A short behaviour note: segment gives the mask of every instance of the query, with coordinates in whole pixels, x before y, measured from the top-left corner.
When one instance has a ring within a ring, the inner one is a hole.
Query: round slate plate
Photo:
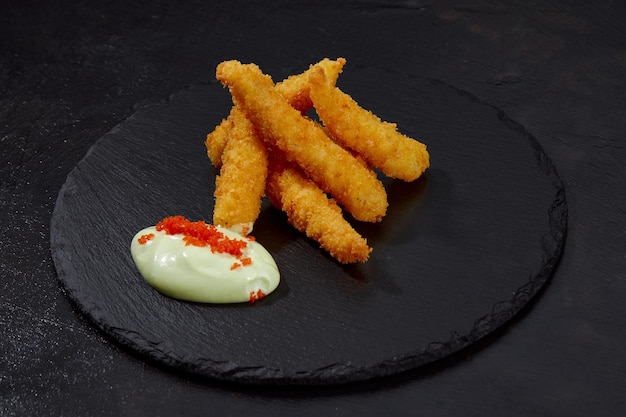
[[[380,224],[355,224],[375,249],[368,263],[344,267],[287,224],[284,215],[266,203],[253,234],[275,257],[283,277],[278,290],[257,304],[206,305],[183,302],[164,297],[142,280],[130,257],[129,246],[134,233],[168,215],[181,214],[193,220],[211,220],[215,171],[207,158],[203,142],[206,134],[230,111],[230,96],[218,83],[196,85],[176,94],[166,103],[145,107],[99,140],[68,177],[58,197],[51,223],[51,250],[61,284],[78,307],[100,329],[121,344],[169,368],[205,377],[256,384],[334,384],[368,379],[412,369],[443,358],[475,342],[511,319],[544,285],[556,267],[564,243],[567,214],[562,182],[535,139],[524,129],[499,110],[441,82],[366,68],[345,68],[338,85],[385,120],[396,122],[400,131],[427,144],[431,155],[431,168],[414,184],[384,179],[390,203],[388,214]]]

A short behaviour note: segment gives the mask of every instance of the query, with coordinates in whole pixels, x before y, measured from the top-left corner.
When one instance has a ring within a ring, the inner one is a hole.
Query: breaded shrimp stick
[[[275,206],[287,214],[289,223],[297,229],[316,241],[337,260],[342,263],[363,262],[367,260],[372,249],[367,245],[367,241],[353,229],[343,216],[340,208],[333,199],[329,199],[323,191],[303,174],[300,169],[287,162],[275,161],[271,158],[267,187],[267,195]]]
[[[323,68],[317,67],[312,69],[310,76],[310,95],[318,115],[326,128],[339,144],[355,151],[363,157],[370,165],[379,169],[389,177],[410,181],[417,179],[429,165],[429,156],[425,145],[396,131],[396,124],[384,122],[371,112],[362,108],[348,95],[335,86],[335,82],[327,77]]]
[[[228,141],[221,156],[222,166],[219,174],[216,178],[215,201],[213,216],[213,223],[236,231],[245,235],[249,233],[260,212],[261,200],[264,193],[268,166],[266,145],[258,135],[254,127],[242,110],[235,106],[231,113],[233,124]]]
[[[217,66],[216,76],[224,85],[228,86],[235,102],[245,111],[259,133],[268,144],[282,150],[290,161],[297,163],[320,188],[334,197],[357,220],[374,222],[380,221],[385,214],[388,204],[385,189],[374,172],[366,167],[347,151],[335,143],[312,121],[303,117],[300,112],[296,110],[275,90],[271,78],[263,73],[255,64],[242,64],[238,61],[226,61]]]
[[[334,85],[346,62],[345,58],[339,58],[335,61],[325,58],[314,65],[310,65],[309,69],[299,74],[290,76],[281,82],[276,84],[275,88],[289,103],[293,107],[302,113],[306,113],[312,106],[312,102],[309,95],[309,76],[315,67],[322,67],[326,76],[329,80]],[[207,149],[207,153],[214,166],[219,169],[221,166],[221,157],[227,141],[230,129],[232,129],[232,116],[228,115],[212,132],[208,134],[205,143]]]

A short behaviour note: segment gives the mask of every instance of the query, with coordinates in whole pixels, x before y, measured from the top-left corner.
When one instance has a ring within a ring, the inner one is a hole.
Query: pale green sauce
[[[275,261],[266,249],[256,241],[249,241],[238,234],[229,230],[217,227],[220,231],[229,237],[247,241],[247,246],[244,252],[244,256],[252,259],[252,264],[231,269],[232,265],[239,260],[235,257],[227,254],[213,253],[209,247],[201,247],[184,244],[182,235],[168,235],[163,231],[159,231],[153,226],[142,230],[136,234],[131,243],[131,254],[140,273],[149,284],[166,296],[182,300],[205,303],[235,303],[251,301],[250,297],[251,293],[257,294],[259,289],[266,296],[276,289],[280,280],[280,275]],[[154,233],[154,237],[143,244],[139,243],[140,236]]]

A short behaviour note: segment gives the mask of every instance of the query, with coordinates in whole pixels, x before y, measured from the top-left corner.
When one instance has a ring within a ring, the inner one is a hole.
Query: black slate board
[[[158,294],[138,274],[128,252],[133,233],[173,213],[210,221],[215,172],[205,155],[204,136],[229,112],[230,96],[218,83],[194,85],[172,96],[168,102],[141,109],[98,141],[68,177],[58,197],[51,223],[51,251],[61,284],[80,310],[101,330],[122,345],[170,369],[199,376],[244,383],[319,385],[345,383],[393,374],[428,364],[461,350],[505,324],[535,296],[556,268],[565,240],[567,214],[563,186],[551,162],[532,135],[498,109],[444,83],[377,69],[347,67],[338,85],[385,120],[396,122],[402,132],[428,144],[432,166],[420,180],[410,184],[384,179],[391,207],[381,224],[355,224],[375,249],[368,263],[342,267],[286,223],[283,214],[266,204],[253,233],[274,255],[283,276],[278,290],[257,304],[205,305],[176,301]]]

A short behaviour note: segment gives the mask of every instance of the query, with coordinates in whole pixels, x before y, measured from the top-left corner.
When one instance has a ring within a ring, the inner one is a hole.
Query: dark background
[[[612,416],[626,412],[626,172],[626,5],[617,1],[441,1],[255,2],[81,1],[0,1],[0,369],[0,415],[239,415],[249,412],[257,415]],[[97,139],[145,105],[161,101],[187,85],[212,79],[217,62],[233,58],[256,63],[278,79],[324,57],[346,56],[349,65],[391,69],[440,80],[501,109],[538,139],[564,180],[569,211],[568,238],[562,262],[549,286],[523,315],[493,337],[453,359],[410,374],[362,384],[324,389],[257,389],[204,382],[166,372],[119,348],[81,317],[59,287],[49,252],[49,222],[56,196],[67,175]]]

